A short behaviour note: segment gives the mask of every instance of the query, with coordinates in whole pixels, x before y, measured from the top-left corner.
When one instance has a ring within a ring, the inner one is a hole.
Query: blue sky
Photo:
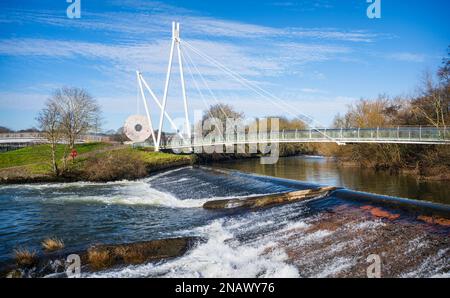
[[[278,0],[231,0],[149,1],[139,0],[107,1],[81,0],[81,19],[69,19],[66,15],[66,0],[12,1],[1,0],[0,6],[0,124],[17,130],[37,125],[34,118],[53,89],[63,86],[85,87],[99,102],[103,108],[104,130],[119,128],[130,114],[143,113],[142,104],[138,104],[135,70],[140,70],[159,98],[162,98],[171,34],[171,21],[181,22],[181,38],[215,59],[283,100],[285,104],[282,109],[241,85],[182,45],[184,58],[191,57],[192,62],[186,61],[185,72],[190,111],[205,108],[201,93],[209,105],[217,101],[229,103],[249,116],[308,114],[324,125],[329,125],[336,113],[345,111],[346,105],[362,97],[371,99],[384,92],[392,96],[414,94],[424,71],[433,71],[438,67],[450,41],[450,28],[447,16],[450,6],[450,1],[381,0],[382,19],[369,19],[366,14],[367,0],[306,0],[300,1]],[[168,99],[168,108],[173,118],[182,117],[183,111],[177,68],[175,63]],[[152,116],[156,118],[155,106],[151,104]],[[204,84],[194,65],[205,79]]]

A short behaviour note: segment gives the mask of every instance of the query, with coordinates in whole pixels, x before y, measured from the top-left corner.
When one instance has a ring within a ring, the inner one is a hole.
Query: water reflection
[[[264,165],[260,164],[259,159],[251,159],[227,162],[223,162],[214,164],[215,167],[223,167],[251,173],[297,180],[326,185],[340,186],[355,190],[413,199],[431,201],[441,203],[450,204],[450,190],[447,183],[435,181],[417,181],[414,177],[406,175],[392,175],[386,172],[379,172],[369,169],[364,169],[357,167],[347,167],[339,166],[335,159],[316,156],[298,156],[294,157],[281,158],[275,165]]]

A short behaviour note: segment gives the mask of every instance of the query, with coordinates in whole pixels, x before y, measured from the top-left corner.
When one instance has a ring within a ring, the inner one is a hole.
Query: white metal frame
[[[164,118],[167,118],[171,125],[177,132],[182,139],[185,140],[185,138],[178,130],[174,122],[167,112],[166,109],[168,94],[172,68],[173,59],[175,47],[176,47],[180,76],[181,85],[184,108],[185,123],[187,136],[190,142],[191,136],[191,130],[189,118],[187,99],[185,87],[181,49],[180,28],[180,24],[172,21],[172,39],[169,58],[169,62],[167,71],[162,102],[162,104],[158,99],[139,71],[136,72],[142,98],[149,123],[150,128],[152,131],[152,139],[155,145],[155,151],[159,151],[161,142],[162,129],[164,122]],[[143,87],[143,84],[160,110],[160,115],[158,127],[158,133],[156,137],[153,128],[152,121],[148,107]]]

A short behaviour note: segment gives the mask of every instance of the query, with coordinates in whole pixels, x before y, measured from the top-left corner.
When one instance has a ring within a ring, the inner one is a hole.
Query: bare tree
[[[219,104],[211,105],[208,110],[204,112],[203,117],[203,121],[210,118],[216,118],[220,120],[224,123],[225,123],[227,118],[239,119],[243,119],[245,115],[241,112],[237,112],[232,106],[225,104],[221,103],[217,103]]]
[[[100,121],[100,108],[97,102],[86,90],[79,88],[71,88],[65,87],[55,91],[53,97],[57,102],[61,116],[62,128],[70,149],[74,148],[75,142],[81,135],[89,132],[98,130]]]
[[[233,107],[227,104],[219,103],[218,104],[212,105],[207,109],[209,110],[204,111],[202,119],[202,125],[208,120],[215,119],[220,122],[216,125],[225,125],[227,119],[244,120],[244,113],[236,111]],[[206,136],[210,131],[206,130],[202,132]],[[223,126],[220,130],[224,130]],[[224,133],[224,131],[221,132]]]
[[[447,111],[447,107],[448,103],[446,99],[446,90],[440,85],[435,83],[431,74],[426,72],[423,79],[423,86],[421,90],[422,96],[417,99],[413,100],[413,110],[418,116],[422,116],[428,122],[433,126],[446,128],[445,112]]]
[[[67,158],[70,149],[73,149],[76,141],[80,136],[93,130],[98,129],[98,125],[100,121],[100,108],[96,101],[85,90],[78,88],[71,88],[66,87],[55,90],[53,94],[47,101],[43,109],[39,114],[37,118],[40,128],[44,133],[51,147],[52,168],[55,175],[60,175],[67,169]],[[64,146],[63,157],[63,165],[59,169],[56,157],[56,152],[57,144],[63,141],[68,145]]]
[[[41,129],[50,145],[51,149],[51,161],[53,174],[57,176],[60,175],[56,158],[56,150],[58,142],[62,139],[61,116],[59,112],[59,108],[57,103],[54,98],[49,98],[46,102],[44,107],[38,115],[37,120],[39,124],[39,128]]]

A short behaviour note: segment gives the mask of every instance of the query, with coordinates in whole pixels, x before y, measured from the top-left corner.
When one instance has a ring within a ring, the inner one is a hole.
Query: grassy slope
[[[81,144],[76,146],[79,155],[74,162],[68,162],[69,172],[76,173],[81,173],[86,166],[94,159],[102,158],[106,158],[112,154],[116,155],[131,155],[142,161],[148,171],[153,171],[180,165],[190,164],[191,160],[190,156],[148,151],[144,149],[121,148],[112,146],[104,143],[91,143],[87,144]],[[8,152],[0,153],[0,172],[3,177],[16,177],[47,176],[51,174],[50,151],[49,145],[38,145]],[[64,146],[59,145],[57,149],[57,158],[61,161],[63,154]]]
[[[49,145],[37,145],[16,150],[0,153],[0,169],[25,166],[32,174],[42,174],[46,173],[50,170],[51,158]],[[82,154],[107,147],[110,144],[102,143],[89,143],[85,144],[80,144],[75,146],[78,154]],[[64,145],[58,145],[57,150],[57,158],[58,160],[62,159],[64,151]]]
[[[133,150],[139,155],[142,160],[143,160],[147,167],[157,167],[162,166],[169,165],[173,163],[187,161],[185,162],[189,162],[191,161],[191,157],[186,155],[178,155],[166,153],[158,152],[150,152],[142,150],[137,149],[131,149]]]
[[[167,153],[159,152],[155,152],[144,149],[134,149],[129,147],[127,148],[122,148],[114,151],[117,154],[129,154],[141,160],[149,170],[156,170],[168,167],[172,165],[189,164],[191,161],[191,156],[187,155],[179,155]],[[104,151],[87,158],[79,158],[75,164],[72,164],[72,167],[79,170],[82,169],[85,163],[89,162],[90,158],[106,158],[110,153],[110,151]]]

